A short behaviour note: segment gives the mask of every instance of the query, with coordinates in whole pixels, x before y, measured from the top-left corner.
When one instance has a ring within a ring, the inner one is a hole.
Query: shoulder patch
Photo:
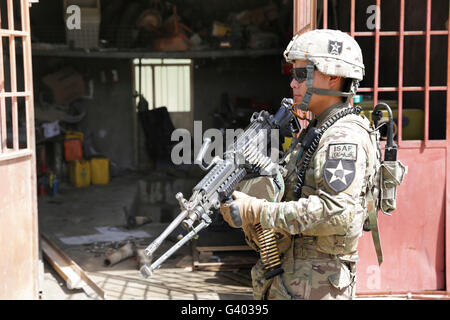
[[[337,159],[352,160],[356,161],[357,157],[357,144],[351,143],[342,143],[340,144],[330,144],[328,148],[327,160],[328,159],[332,159],[336,160]]]
[[[348,188],[354,179],[356,170],[355,165],[357,158],[357,144],[351,143],[342,143],[338,144],[330,144],[328,147],[326,160],[323,171],[324,179],[327,185],[334,191],[338,193]]]

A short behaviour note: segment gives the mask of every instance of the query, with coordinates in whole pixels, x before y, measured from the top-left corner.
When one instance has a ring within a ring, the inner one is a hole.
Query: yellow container
[[[422,140],[424,137],[424,111],[420,109],[402,109],[402,124],[403,128],[402,133],[402,140]],[[393,116],[394,120],[394,135],[396,136],[398,130],[397,126],[398,110],[392,109]],[[372,122],[372,110],[363,110],[362,113]],[[382,122],[388,120],[388,113],[382,108],[383,115]]]
[[[284,152],[288,150],[292,142],[292,138],[290,137],[285,137],[282,146]]]
[[[76,187],[80,188],[89,186],[91,182],[91,178],[90,165],[88,161],[82,160],[78,160],[70,162],[69,169],[69,176],[71,184]]]
[[[110,160],[107,158],[94,158],[89,161],[90,162],[91,172],[91,180],[92,184],[108,184],[110,179]]]
[[[223,23],[216,21],[214,21],[213,24],[212,35],[216,37],[222,37],[226,36],[228,32],[231,32],[231,27]]]
[[[402,128],[403,126],[402,135],[403,140],[424,140],[424,111],[420,109],[402,109]],[[397,118],[397,113],[396,111],[394,117]]]
[[[357,105],[361,107],[363,111],[369,110],[369,111],[373,110],[374,106],[374,101],[372,100],[364,100],[358,103],[354,103],[354,105]],[[378,100],[378,103],[384,102],[385,103],[392,109],[390,110],[398,109],[398,104],[397,100],[386,100],[380,99],[382,100]]]

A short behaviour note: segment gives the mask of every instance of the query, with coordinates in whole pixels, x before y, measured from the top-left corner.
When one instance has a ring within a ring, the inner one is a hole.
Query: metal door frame
[[[34,112],[33,95],[32,60],[29,8],[34,0],[21,0],[17,1],[7,0],[7,9],[8,25],[6,29],[0,29],[0,156],[0,166],[6,166],[8,175],[1,177],[1,183],[2,190],[8,190],[9,184],[20,184],[19,188],[23,190],[26,197],[19,199],[13,198],[7,201],[26,203],[25,208],[30,208],[31,212],[24,212],[24,218],[27,226],[31,226],[31,233],[27,239],[10,239],[16,249],[23,247],[25,252],[31,252],[31,256],[21,257],[26,260],[24,270],[31,273],[18,276],[14,273],[7,273],[25,261],[15,261],[8,256],[8,269],[3,271],[1,282],[9,282],[9,286],[3,287],[3,292],[0,287],[0,296],[4,299],[38,299],[41,284],[39,280],[39,243],[37,209],[37,192],[36,169]],[[18,100],[23,99],[25,107],[26,131],[26,146],[19,146]],[[11,100],[12,146],[8,144],[8,134],[6,104],[7,99]],[[17,61],[23,57],[23,91],[18,91],[17,84]],[[9,57],[9,91],[6,90],[4,66],[5,66],[4,55]],[[20,22],[21,27],[18,31],[15,26],[19,21],[14,21],[14,3],[20,5]],[[4,39],[9,39],[9,52],[5,55],[3,45]],[[13,209],[9,210],[4,209],[3,213],[13,218],[17,213]],[[0,232],[4,232],[11,226],[7,225],[0,225]],[[24,166],[30,174],[23,177],[23,170]],[[21,52],[15,52],[21,46]],[[2,24],[0,15],[0,28]],[[11,208],[15,208],[13,203]]]

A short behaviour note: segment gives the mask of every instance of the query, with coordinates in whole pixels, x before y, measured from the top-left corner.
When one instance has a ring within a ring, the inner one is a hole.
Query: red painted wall
[[[379,268],[371,235],[366,231],[360,241],[359,246],[360,260],[357,264],[357,293],[372,292],[439,290],[445,290],[445,205],[446,149],[442,148],[415,148],[399,150],[398,158],[409,168],[403,184],[398,188],[397,208],[390,217],[381,213],[379,215],[379,226],[384,257],[384,261]]]

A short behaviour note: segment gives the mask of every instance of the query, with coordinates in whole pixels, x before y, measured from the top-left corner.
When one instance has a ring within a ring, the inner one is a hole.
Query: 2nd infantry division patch
[[[325,181],[332,190],[336,192],[340,192],[348,188],[353,181],[355,176],[355,164],[357,157],[357,144],[344,143],[342,144],[330,144],[328,148],[326,160],[323,173]]]

